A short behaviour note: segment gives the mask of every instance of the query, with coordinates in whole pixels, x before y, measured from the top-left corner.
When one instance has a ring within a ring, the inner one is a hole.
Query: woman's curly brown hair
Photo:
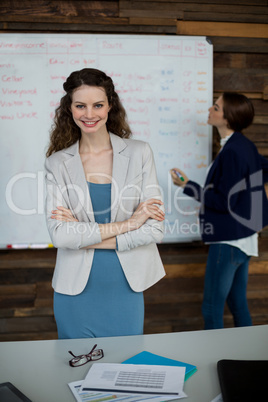
[[[76,124],[73,119],[71,111],[72,95],[74,91],[81,86],[85,85],[104,88],[108,101],[110,107],[111,107],[106,125],[108,131],[123,138],[129,138],[131,134],[130,128],[127,122],[127,117],[126,112],[120,100],[118,95],[115,91],[114,85],[112,79],[103,72],[99,70],[90,68],[86,68],[78,71],[72,72],[63,85],[63,87],[66,93],[61,99],[60,104],[55,112],[54,123],[52,126],[50,134],[50,143],[46,155],[47,157],[56,152],[70,146],[82,137],[80,129]]]

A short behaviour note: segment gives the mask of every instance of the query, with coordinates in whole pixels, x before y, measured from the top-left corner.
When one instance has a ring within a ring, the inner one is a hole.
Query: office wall
[[[252,99],[256,110],[255,123],[244,133],[255,143],[262,154],[268,157],[268,15],[267,0],[198,0],[191,2],[187,1],[73,1],[27,1],[13,2],[2,0],[0,6],[0,32],[9,32],[68,33],[72,32],[87,33],[185,35],[206,35],[212,40],[214,51],[214,99],[224,90],[233,90],[244,93]],[[35,339],[50,339],[56,337],[56,329],[53,317],[51,281],[55,258],[55,250],[9,250],[0,252],[0,340]],[[146,310],[145,333],[202,329],[201,303],[207,247],[198,242],[189,244],[172,244],[160,245],[159,249],[167,272],[166,278],[145,292]],[[260,235],[260,257],[251,259],[248,292],[248,298],[254,324],[268,324],[268,233],[265,229]],[[218,137],[214,131],[213,155],[218,151]],[[225,326],[232,326],[230,314],[226,308],[225,317]]]

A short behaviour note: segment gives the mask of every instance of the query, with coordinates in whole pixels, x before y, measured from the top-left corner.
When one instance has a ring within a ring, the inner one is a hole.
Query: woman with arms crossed
[[[205,323],[205,329],[223,328],[223,318],[225,302],[226,301],[233,316],[235,326],[251,326],[252,322],[248,307],[246,294],[248,277],[248,267],[250,256],[258,256],[258,231],[268,224],[268,203],[263,182],[268,182],[268,161],[259,154],[254,144],[240,132],[252,123],[254,116],[254,110],[251,101],[243,95],[235,93],[223,93],[209,110],[208,123],[216,127],[221,137],[221,149],[213,163],[209,168],[204,187],[189,179],[184,172],[175,168],[170,171],[174,184],[184,187],[184,193],[200,202],[200,221],[201,233],[203,241],[210,244],[206,269],[202,310]],[[177,171],[181,175],[182,179],[176,174]]]
[[[95,68],[72,72],[63,86],[66,93],[62,98],[59,106],[56,111],[46,162],[47,203],[46,204],[48,229],[54,246],[58,248],[56,264],[52,284],[54,291],[54,312],[57,325],[59,338],[73,338],[143,334],[144,309],[143,291],[161,279],[165,274],[156,244],[163,238],[163,204],[157,180],[152,151],[147,143],[129,139],[131,132],[126,120],[125,111],[115,90],[111,78]]]

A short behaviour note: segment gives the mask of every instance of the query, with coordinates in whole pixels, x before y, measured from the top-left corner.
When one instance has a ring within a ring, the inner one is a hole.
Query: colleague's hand
[[[132,216],[128,221],[129,226],[129,230],[134,230],[139,228],[150,218],[160,221],[163,221],[165,218],[165,213],[160,209],[158,205],[163,205],[163,201],[156,199],[150,199],[140,203]]]
[[[72,215],[72,214],[71,210],[61,206],[60,206],[56,208],[58,209],[52,211],[52,213],[51,218],[54,219],[67,222],[73,222],[71,221],[77,222],[79,221]]]
[[[183,187],[186,185],[189,180],[188,178],[184,172],[177,168],[174,168],[170,170],[170,173],[174,184],[178,186]]]

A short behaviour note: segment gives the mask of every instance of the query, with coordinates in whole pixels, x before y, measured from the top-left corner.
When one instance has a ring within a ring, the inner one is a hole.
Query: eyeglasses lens
[[[103,357],[103,355],[102,350],[95,350],[91,355],[91,360],[97,360]]]
[[[84,355],[83,355],[72,359],[71,361],[73,366],[77,366],[85,364],[89,359]]]

